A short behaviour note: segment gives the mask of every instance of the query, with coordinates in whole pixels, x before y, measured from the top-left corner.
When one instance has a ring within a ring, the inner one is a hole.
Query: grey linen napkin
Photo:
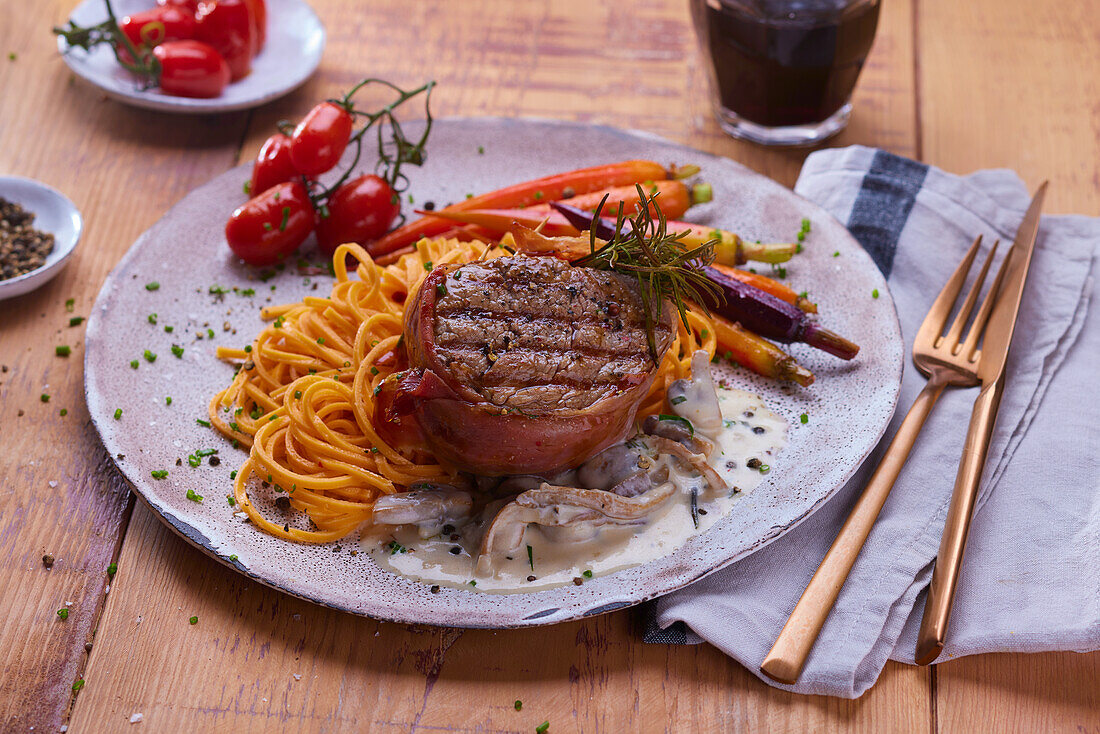
[[[1100,220],[1077,216],[1044,216],[1008,364],[1008,379],[983,479],[943,659],[984,652],[1100,649],[1100,443],[1097,359],[1100,355],[1100,281],[1097,271]],[[647,642],[712,643],[770,684],[797,692],[856,698],[874,684],[888,658],[912,664],[917,629],[977,388],[945,392],[925,428],[835,606],[796,686],[778,685],[759,674],[759,667],[924,381],[907,357],[898,409],[882,443],[838,495],[793,531],[758,552],[651,605]],[[1029,201],[1029,192],[1013,171],[993,170],[958,176],[877,150],[857,146],[816,152],[808,157],[794,191],[818,203],[847,225],[888,278],[908,348],[932,301],[976,234],[1010,243]]]

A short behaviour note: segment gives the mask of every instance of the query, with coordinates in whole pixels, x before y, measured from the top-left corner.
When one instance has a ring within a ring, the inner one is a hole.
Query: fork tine
[[[940,346],[949,349],[953,354],[957,354],[960,338],[966,324],[970,318],[988,272],[999,245],[998,239],[991,248],[963,304],[960,308],[953,323]]]
[[[979,310],[969,331],[965,342],[960,350],[956,354],[962,354],[971,362],[977,361],[980,356],[977,344],[982,335],[996,301],[1002,283],[1008,269],[1007,265],[1015,252],[1016,248],[1012,246],[1000,264],[996,277]]]
[[[915,344],[935,345],[938,341],[957,297],[963,286],[972,263],[980,247],[983,238],[979,235],[935,300],[920,327],[915,339]]]

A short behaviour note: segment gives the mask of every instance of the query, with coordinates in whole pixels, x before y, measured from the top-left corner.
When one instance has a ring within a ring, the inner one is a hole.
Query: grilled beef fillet
[[[404,338],[411,368],[388,379],[379,390],[374,419],[377,431],[389,441],[426,448],[445,464],[481,475],[549,474],[577,465],[628,435],[632,429],[637,408],[652,384],[657,367],[649,353],[643,307],[636,284],[624,275],[572,266],[556,258],[515,256],[433,270],[425,279],[405,313]],[[662,358],[673,338],[672,309],[663,303],[654,334],[658,355]]]

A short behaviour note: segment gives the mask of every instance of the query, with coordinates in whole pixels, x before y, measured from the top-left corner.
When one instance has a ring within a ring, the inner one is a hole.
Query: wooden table
[[[293,95],[251,112],[204,117],[168,116],[124,107],[72,78],[58,57],[48,27],[65,19],[75,0],[45,0],[0,6],[0,173],[34,177],[66,191],[86,215],[86,237],[66,272],[36,293],[0,304],[0,549],[0,728],[4,731],[120,731],[140,712],[147,731],[432,731],[529,732],[546,719],[554,732],[794,730],[1098,732],[1100,725],[1100,654],[978,655],[923,669],[889,663],[876,686],[858,701],[798,696],[772,689],[710,646],[676,647],[644,645],[631,612],[528,631],[467,631],[380,623],[316,607],[246,580],[187,546],[135,499],[108,460],[90,424],[82,393],[82,327],[69,328],[65,300],[75,298],[75,314],[86,315],[104,278],[136,237],[191,188],[253,156],[278,119],[299,117],[314,103],[371,74],[409,85],[435,77],[437,114],[557,117],[642,129],[744,162],[787,185],[793,184],[805,152],[766,150],[726,138],[712,119],[685,0],[525,2],[315,0],[330,35],[323,65],[314,79]],[[958,172],[997,166],[1014,167],[1030,185],[1051,178],[1048,211],[1100,215],[1100,55],[1095,53],[1100,21],[1090,0],[1035,3],[1028,0],[885,0],[874,51],[857,90],[853,123],[832,145],[872,144]],[[55,357],[56,344],[72,345],[72,357]],[[71,600],[71,615],[62,621],[55,612]],[[51,570],[41,563],[45,552],[57,558]]]

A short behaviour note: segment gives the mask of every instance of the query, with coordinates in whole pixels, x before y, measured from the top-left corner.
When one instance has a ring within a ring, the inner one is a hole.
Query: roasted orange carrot
[[[457,202],[443,210],[452,212],[488,208],[518,208],[578,195],[612,187],[664,180],[678,175],[676,170],[670,170],[652,161],[632,160],[562,173],[518,184]],[[402,226],[366,246],[371,255],[377,257],[412,244],[421,238],[434,236],[451,228],[452,224],[437,216],[429,216]]]
[[[712,314],[718,348],[716,355],[725,357],[756,373],[770,378],[795,382],[805,388],[814,382],[814,375],[796,362],[794,358],[763,338],[722,317]]]
[[[791,288],[785,284],[766,276],[715,263],[711,266],[730,277],[753,286],[795,306],[808,313],[818,313],[817,306],[807,298],[797,293]]]
[[[624,216],[631,216],[637,213],[640,201],[637,185],[629,185],[610,188],[562,199],[561,203],[567,204],[589,212],[594,211],[606,197],[602,215],[614,217],[617,213],[619,204],[623,205]],[[643,193],[647,196],[658,195],[658,205],[668,219],[677,219],[685,214],[693,202],[692,190],[680,180],[669,179],[643,183]],[[547,203],[528,208],[537,212],[549,213],[551,209]]]

